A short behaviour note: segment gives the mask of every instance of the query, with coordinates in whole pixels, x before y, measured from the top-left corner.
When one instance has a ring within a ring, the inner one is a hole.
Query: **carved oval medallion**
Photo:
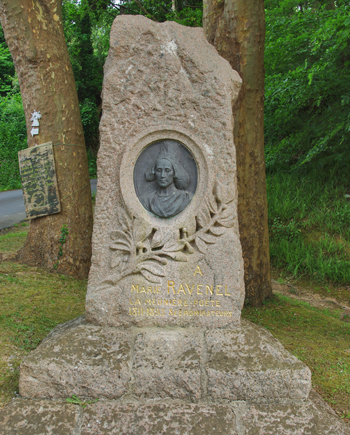
[[[192,199],[197,187],[197,165],[193,156],[189,150],[179,142],[174,140],[163,140],[148,145],[140,154],[135,164],[133,177],[134,181],[135,191],[139,200],[145,209],[154,215],[160,218],[169,218],[175,216],[185,209]]]

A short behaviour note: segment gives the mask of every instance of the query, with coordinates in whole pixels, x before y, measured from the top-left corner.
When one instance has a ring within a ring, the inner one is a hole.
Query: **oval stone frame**
[[[188,132],[170,129],[163,129],[145,132],[141,137],[136,138],[133,144],[126,149],[121,163],[120,174],[120,184],[122,193],[126,206],[132,215],[147,221],[156,228],[172,226],[174,225],[180,227],[185,224],[187,219],[191,216],[194,216],[205,196],[207,189],[209,180],[211,179],[209,166],[207,162],[208,157],[204,151],[205,147],[200,145],[192,138]],[[179,142],[192,154],[197,166],[197,187],[194,195],[190,203],[178,215],[164,219],[156,216],[147,211],[141,203],[135,190],[133,175],[136,162],[143,151],[150,145],[163,140],[171,140]]]

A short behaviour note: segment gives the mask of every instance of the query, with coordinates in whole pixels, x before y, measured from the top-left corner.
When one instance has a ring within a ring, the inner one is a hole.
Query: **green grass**
[[[320,309],[310,306],[309,304],[278,295],[268,302],[261,308],[247,308],[243,310],[243,317],[266,328],[293,354],[309,366],[312,372],[312,385],[336,411],[342,417],[350,420],[350,324],[340,319],[341,311],[329,309]]]
[[[350,200],[345,197],[349,188],[349,179],[343,174],[326,177],[327,174],[312,173],[302,174],[293,172],[269,175],[267,179],[268,196],[271,264],[277,268],[283,268],[295,277],[306,274],[320,281],[325,280],[342,284],[350,282]]]
[[[25,221],[21,224],[17,224],[10,230],[4,230],[0,231],[0,252],[5,253],[13,253],[20,249],[23,245],[26,239],[28,231],[29,226]]]

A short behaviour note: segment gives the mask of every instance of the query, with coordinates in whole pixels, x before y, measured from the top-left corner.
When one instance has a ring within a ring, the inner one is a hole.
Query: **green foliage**
[[[65,400],[69,403],[75,404],[80,406],[84,409],[88,403],[89,404],[90,404],[98,402],[99,399],[91,400],[93,401],[86,400],[82,400],[75,395],[73,395]]]
[[[63,225],[61,229],[61,234],[59,239],[60,247],[59,245],[58,257],[58,261],[55,263],[54,268],[55,269],[59,268],[58,267],[60,258],[63,254],[63,246],[66,242],[66,238],[69,233],[69,231],[67,225]]]
[[[8,95],[0,98],[0,190],[16,189],[21,187],[18,160],[18,151],[27,147],[27,138],[25,118],[24,113],[21,96],[19,93],[11,93]]]
[[[10,53],[5,40],[2,28],[0,26],[0,96],[4,96],[12,90],[13,84],[13,79],[15,75],[15,70]]]
[[[348,184],[347,174],[340,175],[337,180],[335,176],[328,178],[326,173],[321,174],[316,171],[307,174],[295,172],[291,173],[280,173],[268,176],[268,194],[271,262],[274,267],[287,269],[294,277],[307,274],[317,279],[328,280],[339,283],[345,283],[350,281],[350,201],[345,196]]]
[[[295,167],[315,165],[321,170],[328,169],[335,166],[340,169],[348,167],[350,162],[349,144],[350,138],[350,57],[349,53],[350,39],[350,20],[349,15],[350,7],[347,1],[332,2],[328,1],[319,2],[291,0],[266,0],[266,39],[265,56],[266,78],[265,93],[266,103],[265,107],[266,157],[267,169],[275,171]]]

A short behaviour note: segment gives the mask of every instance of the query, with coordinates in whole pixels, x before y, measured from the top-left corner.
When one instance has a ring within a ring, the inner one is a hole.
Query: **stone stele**
[[[0,435],[98,435],[103,434],[230,435],[350,435],[349,429],[311,388],[311,372],[305,365],[292,355],[265,329],[240,319],[244,296],[243,265],[237,218],[236,160],[233,139],[233,111],[241,83],[239,76],[205,39],[202,29],[184,27],[172,22],[157,24],[143,17],[123,15],[115,20],[111,33],[111,47],[105,67],[98,174],[97,198],[93,238],[93,252],[86,304],[86,315],[56,327],[34,352],[26,358],[20,368],[20,396],[0,411]],[[75,395],[85,406],[67,403],[66,399]]]

